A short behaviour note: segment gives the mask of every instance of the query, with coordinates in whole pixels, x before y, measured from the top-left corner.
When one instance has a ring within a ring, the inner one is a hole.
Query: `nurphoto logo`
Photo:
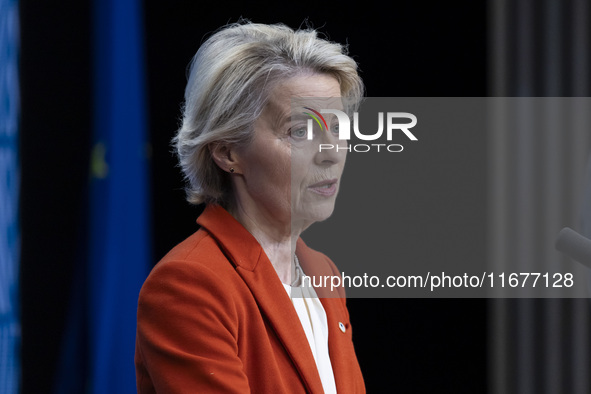
[[[386,141],[391,142],[395,133],[402,132],[410,141],[418,141],[417,137],[409,130],[417,125],[417,117],[411,113],[405,112],[378,112],[378,130],[372,134],[368,134],[360,131],[359,122],[359,112],[353,112],[353,133],[359,140],[366,141],[376,141],[383,137],[384,131],[384,123],[386,123]],[[308,107],[304,107],[308,112],[303,113],[313,118],[307,120],[307,139],[311,141],[314,137],[313,129],[315,121],[322,131],[328,131],[329,128],[323,114],[331,114],[337,117],[338,125],[338,140],[351,140],[351,123],[349,115],[342,111],[334,109],[322,109],[318,111]],[[338,151],[343,150],[350,152],[368,152],[374,150],[378,152],[382,151],[395,152],[401,152],[404,147],[400,144],[373,143],[371,144],[355,144],[346,146],[335,144],[319,144],[319,151],[334,150]],[[399,122],[400,119],[405,119],[411,122]]]

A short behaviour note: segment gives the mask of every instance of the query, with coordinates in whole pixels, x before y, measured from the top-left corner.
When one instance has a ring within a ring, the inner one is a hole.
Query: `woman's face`
[[[346,158],[346,141],[338,141],[337,118],[331,115],[323,115],[330,130],[321,130],[314,121],[314,137],[310,141],[307,137],[307,127],[309,116],[303,113],[310,112],[306,107],[319,111],[323,109],[342,109],[340,85],[334,77],[322,74],[312,74],[293,77],[278,84],[272,92],[268,103],[261,115],[254,124],[254,137],[251,143],[238,151],[240,158],[244,192],[238,194],[241,198],[246,197],[259,207],[264,207],[264,214],[284,224],[291,223],[291,229],[302,231],[313,222],[325,220],[332,214]],[[320,144],[338,145],[343,149],[328,149],[319,150]]]

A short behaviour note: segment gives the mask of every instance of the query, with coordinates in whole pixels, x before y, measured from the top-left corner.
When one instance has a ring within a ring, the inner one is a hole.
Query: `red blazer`
[[[323,389],[313,356],[296,312],[271,263],[255,238],[220,206],[208,206],[198,220],[202,228],[172,250],[155,266],[143,286],[139,296],[135,361],[138,393],[322,393]],[[326,312],[329,332],[329,351],[338,394],[366,392],[352,342],[352,331],[344,298],[322,298],[321,302]],[[326,256],[310,249],[300,239],[295,250],[306,275],[339,275],[335,266]],[[339,328],[340,323],[344,323],[345,333]]]

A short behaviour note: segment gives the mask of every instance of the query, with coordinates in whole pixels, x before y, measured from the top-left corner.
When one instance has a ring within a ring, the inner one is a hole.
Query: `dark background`
[[[144,1],[149,129],[152,146],[152,210],[154,263],[172,247],[196,230],[195,220],[201,210],[185,203],[182,180],[169,144],[177,126],[186,78],[186,66],[206,35],[227,23],[245,17],[255,22],[272,23],[281,22],[296,28],[306,19],[332,40],[349,45],[350,53],[360,65],[368,96],[487,96],[487,26],[486,3],[475,1],[442,2],[398,1],[394,3],[298,3],[246,4],[236,2],[158,1]],[[89,1],[66,0],[55,3],[21,0],[21,86],[22,92],[21,153],[22,178],[21,193],[22,258],[21,263],[22,326],[22,388],[25,393],[52,392],[76,264],[80,263],[85,244],[89,152],[92,120],[92,7]],[[487,345],[487,300],[350,299],[348,303],[354,330],[354,340],[369,392],[432,392],[477,393],[486,391]]]

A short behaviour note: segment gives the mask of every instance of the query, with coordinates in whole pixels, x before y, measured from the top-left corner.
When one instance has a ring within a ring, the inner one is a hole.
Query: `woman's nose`
[[[318,141],[314,146],[316,150],[315,157],[316,164],[321,165],[331,165],[336,164],[345,159],[346,155],[350,148],[347,140],[340,140],[338,137],[338,132],[334,133],[330,131],[321,131]]]

